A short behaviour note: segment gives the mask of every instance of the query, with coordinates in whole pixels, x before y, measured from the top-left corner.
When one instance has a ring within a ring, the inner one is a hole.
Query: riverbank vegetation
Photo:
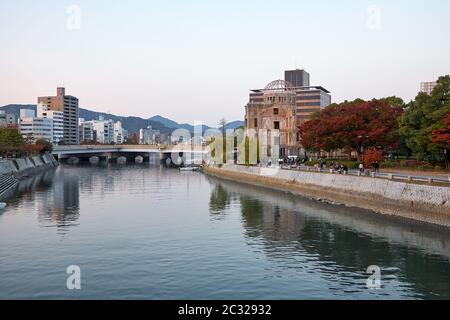
[[[450,169],[450,75],[438,78],[437,85],[431,94],[419,93],[415,99],[407,104],[397,97],[392,97],[367,101],[360,99],[331,105],[315,114],[311,120],[304,123],[299,127],[301,142],[308,152],[316,153],[325,152],[330,153],[338,151],[347,156],[348,160],[361,161],[369,163],[382,160],[385,167],[405,167],[410,168],[419,167],[423,169]],[[352,159],[355,154],[357,159]]]
[[[43,154],[47,152],[51,152],[53,149],[53,145],[49,142],[45,140],[41,139],[33,140],[35,139],[24,139],[17,128],[0,128],[0,156],[3,157],[12,158],[33,155]]]

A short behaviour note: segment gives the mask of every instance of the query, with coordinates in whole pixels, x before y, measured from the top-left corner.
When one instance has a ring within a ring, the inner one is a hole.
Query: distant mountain
[[[148,119],[150,120],[159,122],[163,124],[167,127],[174,129],[185,129],[189,131],[190,132],[194,132],[194,126],[189,124],[184,124],[186,123],[181,124],[167,118],[158,115]],[[203,132],[211,128],[209,126],[203,125],[202,128]]]
[[[180,124],[174,121],[164,117],[158,115],[148,119],[150,120],[159,122],[163,124],[167,127],[175,129],[181,128],[189,130],[191,133],[194,129],[194,126],[189,124]],[[239,121],[234,121],[226,124],[225,128],[233,130],[242,126],[244,126],[244,121],[237,120]],[[207,129],[211,129],[211,127],[204,125],[203,126],[203,132],[207,130]]]
[[[225,127],[228,131],[228,129],[232,130],[236,129],[240,127],[243,127],[245,125],[244,121],[238,120],[239,121],[234,121],[229,123],[225,125]]]
[[[137,133],[141,128],[145,128],[149,126],[156,130],[160,130],[161,133],[166,134],[171,134],[176,129],[185,129],[192,133],[194,132],[194,126],[189,124],[180,124],[167,118],[158,115],[148,119],[144,119],[139,117],[131,117],[117,116],[112,114],[93,111],[86,109],[80,108],[80,117],[88,121],[99,119],[99,116],[103,116],[106,119],[110,119],[114,121],[121,121],[124,128],[130,133]],[[28,109],[36,111],[36,105],[26,105],[12,104],[6,106],[0,107],[0,110],[4,110],[8,113],[14,114],[18,118],[20,114],[20,109]],[[226,129],[234,129],[244,125],[244,121],[234,121],[225,125]],[[202,131],[204,132],[211,127],[203,125]]]
[[[180,126],[178,123],[167,118],[165,118],[159,115],[155,116],[154,116],[148,119],[151,121],[155,121],[160,123],[164,125],[169,128],[179,128]]]
[[[97,112],[81,108],[79,110],[79,117],[84,119],[87,121],[94,120],[98,120],[100,115],[106,119],[110,119],[114,121],[121,121],[124,128],[130,133],[137,133],[141,128],[145,128],[149,126],[156,130],[160,130],[161,133],[166,134],[171,134],[174,129],[167,127],[163,124],[159,122],[141,118],[137,117],[128,117],[118,116],[106,113]],[[1,110],[4,110],[8,113],[14,114],[18,118],[20,114],[20,109],[30,109],[36,111],[36,105],[9,105],[0,107]]]
[[[86,109],[80,108],[80,117],[88,121],[94,120],[98,120],[100,116],[103,116],[105,120],[121,121],[124,128],[130,133],[138,133],[141,128],[145,128],[149,126],[156,130],[159,130],[161,133],[169,135],[173,132],[173,129],[159,122],[141,118],[139,117],[131,117],[117,116],[112,114],[92,111]]]
[[[27,109],[34,110],[36,113],[36,105],[22,105],[12,104],[14,105],[9,105],[1,107],[0,106],[0,110],[4,110],[6,113],[15,115],[16,119],[18,119],[20,114],[20,109]]]

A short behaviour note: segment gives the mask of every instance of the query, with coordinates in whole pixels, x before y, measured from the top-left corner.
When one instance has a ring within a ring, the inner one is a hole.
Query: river
[[[181,173],[177,170],[143,164],[124,166],[64,166],[21,182],[4,211],[0,211],[0,299],[386,299],[450,299],[450,231],[383,218],[363,210],[322,203],[283,193],[208,177],[200,173]],[[81,290],[69,290],[66,285],[68,266],[74,265],[81,269]],[[381,271],[381,287],[374,289],[367,288],[368,266],[378,266]]]

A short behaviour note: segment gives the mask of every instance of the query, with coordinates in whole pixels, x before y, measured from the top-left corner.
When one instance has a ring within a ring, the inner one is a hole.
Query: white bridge
[[[58,160],[72,158],[85,158],[96,157],[103,158],[107,160],[115,159],[121,157],[131,158],[140,156],[144,158],[164,160],[171,158],[174,154],[181,158],[195,159],[196,162],[202,159],[204,155],[208,153],[209,148],[202,146],[194,146],[186,144],[181,144],[177,145],[94,145],[75,145],[59,146],[55,147],[52,153]]]

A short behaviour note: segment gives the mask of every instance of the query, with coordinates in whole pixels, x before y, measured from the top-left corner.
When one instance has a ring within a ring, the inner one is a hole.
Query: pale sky
[[[67,93],[79,97],[81,107],[103,112],[148,117],[159,114],[179,122],[201,121],[215,126],[223,116],[228,120],[242,120],[250,89],[263,87],[272,80],[283,78],[285,69],[303,68],[310,72],[312,84],[324,86],[332,92],[333,102],[360,97],[364,99],[394,95],[410,100],[417,94],[421,81],[431,81],[441,75],[450,74],[450,0],[387,0],[383,1],[347,0],[290,1],[246,0],[203,1],[95,0],[64,1],[59,0],[0,0],[0,106],[13,103],[26,104],[36,103],[37,96],[56,94],[56,86],[65,85]],[[80,20],[73,9],[71,5],[77,5],[81,11]]]

